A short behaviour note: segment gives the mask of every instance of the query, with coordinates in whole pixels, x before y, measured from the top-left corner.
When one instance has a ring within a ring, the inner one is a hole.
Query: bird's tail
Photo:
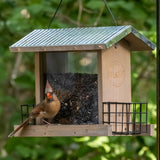
[[[21,129],[22,127],[26,126],[29,122],[30,118],[27,118],[23,123],[12,132],[7,136],[9,137],[13,137],[15,133]]]

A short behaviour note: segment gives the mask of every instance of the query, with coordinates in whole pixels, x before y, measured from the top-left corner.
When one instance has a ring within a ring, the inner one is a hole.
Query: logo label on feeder
[[[110,80],[112,85],[116,87],[119,87],[123,84],[125,76],[125,69],[123,65],[119,62],[117,61],[115,61],[111,63],[109,70],[109,80]]]

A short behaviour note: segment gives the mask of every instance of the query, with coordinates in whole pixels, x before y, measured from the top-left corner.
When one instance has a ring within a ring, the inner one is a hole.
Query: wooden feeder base
[[[155,135],[154,128],[154,124],[149,124],[146,126],[147,125],[141,125],[141,133],[136,133],[138,134],[134,133],[136,134],[120,134],[112,133],[113,136],[154,136]],[[140,125],[136,125],[135,127],[135,131],[138,132],[140,127]],[[147,131],[146,132],[146,128],[147,126]]]
[[[14,136],[15,137],[46,137],[67,136],[154,136],[154,124],[147,125],[147,132],[145,133],[129,135],[124,135],[116,134],[112,133],[112,126],[110,125],[96,124],[98,125],[29,125],[19,130]],[[142,132],[145,132],[146,127],[145,125],[143,126],[142,124]],[[14,128],[15,129],[20,125],[15,125]],[[138,124],[136,127],[140,128],[139,127]]]
[[[23,128],[17,132],[14,136],[17,137],[47,137],[64,136],[112,136],[112,126],[110,125],[96,124],[98,125],[29,125]],[[14,128],[15,129],[20,125],[15,125]]]

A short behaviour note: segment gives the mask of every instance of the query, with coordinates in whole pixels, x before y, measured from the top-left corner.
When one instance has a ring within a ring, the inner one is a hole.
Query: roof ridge
[[[125,25],[121,26],[100,26],[96,27],[96,26],[91,27],[93,26],[85,27],[75,27],[61,28],[57,28],[43,29],[35,29],[32,31],[37,30],[59,30],[72,29],[83,29],[94,28],[98,29],[96,28],[104,28],[115,27],[119,28],[117,27],[125,27],[129,26],[127,27],[131,26],[132,28],[132,25]]]

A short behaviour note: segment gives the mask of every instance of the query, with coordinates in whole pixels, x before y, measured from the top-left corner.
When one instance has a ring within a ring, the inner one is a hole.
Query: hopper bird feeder
[[[93,136],[129,135],[154,135],[154,126],[147,123],[148,116],[147,107],[147,103],[131,103],[131,68],[130,57],[131,51],[145,51],[154,49],[155,45],[131,26],[116,26],[112,27],[100,27],[78,28],[52,29],[37,29],[30,33],[10,47],[11,52],[35,52],[35,89],[36,105],[44,99],[46,79],[48,81],[59,99],[61,103],[61,108],[59,112],[53,120],[53,125],[42,125],[38,119],[36,121],[36,125],[30,124],[19,131],[14,136],[18,136]],[[24,107],[29,107],[28,106],[22,106],[22,113]]]

